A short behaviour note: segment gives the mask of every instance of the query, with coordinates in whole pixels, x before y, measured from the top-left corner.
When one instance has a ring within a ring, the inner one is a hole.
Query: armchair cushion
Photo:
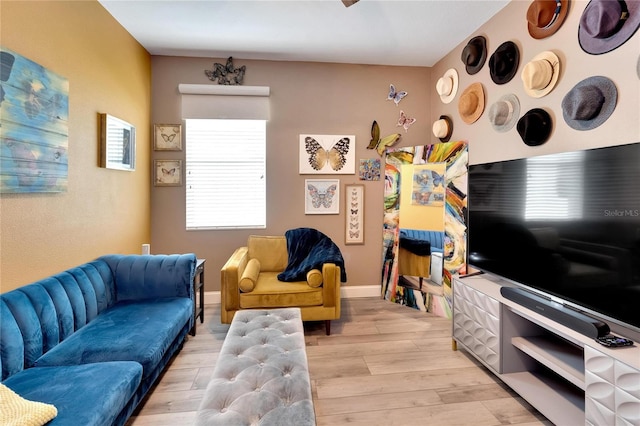
[[[287,246],[287,242],[284,236],[263,236],[251,235],[248,240],[248,253],[249,259],[257,259],[260,263],[260,272],[281,272],[286,268],[288,261]]]
[[[251,292],[254,288],[256,284],[261,268],[261,264],[257,258],[253,258],[248,261],[246,266],[242,274],[239,284],[240,291],[245,292]]]
[[[321,286],[323,282],[323,278],[322,273],[319,269],[313,269],[308,272],[306,277],[307,281],[307,284],[311,287],[316,288]]]

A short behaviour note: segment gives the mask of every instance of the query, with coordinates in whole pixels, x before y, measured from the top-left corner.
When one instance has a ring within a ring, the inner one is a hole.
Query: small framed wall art
[[[349,245],[364,244],[364,185],[360,184],[346,184],[344,189],[345,195],[346,216],[345,231],[345,244]]]
[[[340,181],[337,179],[305,179],[305,214],[339,214],[340,186]]]
[[[154,186],[182,186],[182,160],[154,160]]]
[[[108,114],[100,113],[100,166],[105,168],[129,171],[135,171],[135,127],[125,121]]]
[[[182,151],[182,124],[154,124],[154,150],[159,151]]]

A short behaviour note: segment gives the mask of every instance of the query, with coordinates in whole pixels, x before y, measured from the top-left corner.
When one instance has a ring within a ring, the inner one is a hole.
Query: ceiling
[[[262,0],[257,1],[243,0],[98,0],[125,29],[152,55],[181,56],[269,60],[325,62],[431,67],[474,32],[507,4],[511,0],[415,0],[411,1],[389,0],[361,0],[347,8],[341,0],[288,1]]]

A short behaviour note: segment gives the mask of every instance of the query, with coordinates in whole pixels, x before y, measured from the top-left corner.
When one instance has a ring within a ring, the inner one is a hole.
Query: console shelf
[[[570,344],[544,337],[512,337],[511,344],[546,367],[551,369],[559,375],[583,391],[585,390],[584,358],[584,354],[582,350]]]

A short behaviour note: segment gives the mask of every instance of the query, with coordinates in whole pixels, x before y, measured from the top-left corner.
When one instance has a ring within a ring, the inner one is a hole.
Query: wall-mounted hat
[[[487,56],[486,39],[482,36],[476,36],[469,40],[467,44],[463,49],[461,56],[461,60],[465,65],[466,71],[470,76],[478,73],[485,63]]]
[[[634,0],[629,1],[591,0],[585,8],[581,17],[578,32],[578,38],[581,48],[589,54],[602,54],[613,50],[620,46],[630,39],[640,26],[640,1]]]
[[[436,84],[436,90],[442,102],[446,104],[450,103],[454,98],[457,93],[459,81],[457,71],[453,68],[449,68],[444,74],[441,78],[439,78]]]
[[[439,119],[433,123],[432,129],[434,136],[438,137],[441,142],[448,142],[451,137],[453,129],[453,123],[450,117],[445,115],[441,115]]]
[[[511,129],[515,125],[519,118],[520,110],[520,104],[518,99],[515,94],[508,94],[501,97],[498,101],[491,105],[488,116],[494,130],[501,132],[505,132]]]
[[[537,98],[543,97],[552,91],[556,84],[560,73],[560,61],[557,55],[551,51],[544,51],[537,55],[529,62],[524,66],[521,76],[524,86],[525,92],[532,97]]]
[[[470,124],[474,123],[483,113],[485,105],[485,98],[484,89],[481,83],[477,82],[472,84],[465,89],[461,95],[458,102],[458,111],[460,116],[465,123]]]
[[[569,0],[534,0],[530,5],[526,14],[528,25],[528,30],[531,37],[535,39],[542,39],[550,36],[557,32],[563,23],[569,11]]]
[[[510,41],[507,41],[499,46],[489,59],[489,63],[490,75],[495,84],[504,84],[510,81],[516,74],[520,59],[519,50],[516,44]]]
[[[530,110],[519,119],[517,123],[517,130],[524,143],[529,146],[538,146],[544,144],[548,139],[551,133],[553,125],[552,120],[548,112],[543,109],[537,108]]]
[[[617,100],[617,89],[613,81],[605,77],[599,76],[593,76],[581,81],[572,88],[565,96],[562,101],[562,111],[565,122],[572,128],[578,130],[591,130],[601,125],[608,119],[615,109]]]
[[[639,55],[636,67],[636,70],[638,78],[640,79],[640,57]]]

